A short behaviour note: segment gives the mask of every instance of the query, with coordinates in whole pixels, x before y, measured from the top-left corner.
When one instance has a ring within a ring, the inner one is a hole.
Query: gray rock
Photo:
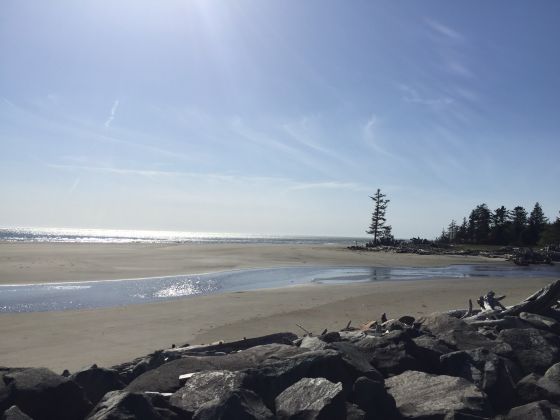
[[[357,406],[357,405],[349,403],[346,403],[346,420],[367,420],[367,418],[366,413]]]
[[[560,334],[560,323],[553,319],[545,316],[526,312],[522,312],[521,312],[518,317],[530,324],[534,327],[540,329],[552,332],[556,334]]]
[[[440,357],[445,354],[455,351],[449,347],[445,342],[436,338],[425,335],[412,339],[416,346],[415,355],[416,359],[424,361],[425,368],[424,370],[428,373],[440,373]]]
[[[2,420],[31,420],[33,419],[21,411],[18,407],[14,405],[4,412],[3,417],[2,415]]]
[[[302,339],[300,346],[301,348],[305,348],[311,350],[324,350],[327,346],[328,344],[324,341],[317,337],[311,337],[307,336]]]
[[[107,392],[121,389],[125,387],[125,385],[122,381],[119,374],[114,370],[96,367],[77,372],[70,376],[70,379],[74,381],[84,389],[87,397],[94,405],[98,403]]]
[[[341,335],[339,332],[333,331],[324,334],[318,337],[322,340],[327,343],[337,342],[342,340]]]
[[[335,350],[341,354],[343,359],[349,364],[353,366],[356,370],[360,372],[360,376],[364,376],[373,380],[383,382],[383,375],[371,365],[365,354],[353,344],[345,342],[336,342],[328,345],[327,349],[331,349]]]
[[[560,363],[557,363],[552,366],[546,371],[544,376],[549,379],[560,383]]]
[[[472,414],[484,417],[492,415],[490,406],[487,401],[486,395],[473,384],[465,379],[443,375],[436,375],[413,371],[409,371],[387,379],[385,383],[390,394],[394,397],[398,409],[404,417],[413,419],[442,418],[447,414],[455,412]]]
[[[509,411],[505,417],[505,420],[555,420],[560,419],[560,407],[557,406],[547,401],[540,401],[513,408]]]
[[[101,401],[96,406],[90,414],[87,420],[128,420],[132,419],[155,420],[160,420],[164,419],[152,405],[148,397],[142,394],[119,391],[111,391],[105,395]]]
[[[179,380],[179,375],[203,371],[220,370],[236,371],[248,368],[257,367],[270,362],[274,362],[295,355],[304,353],[308,351],[294,346],[278,344],[270,344],[255,347],[236,353],[220,356],[188,356],[166,363],[139,376],[128,385],[126,390],[130,392],[143,392],[147,391],[164,392],[174,392],[183,386]]]
[[[542,400],[548,400],[556,403],[560,403],[560,382],[559,382],[548,377],[535,374],[529,374],[517,383],[516,390],[519,401],[526,403]]]
[[[214,399],[202,405],[193,416],[193,420],[228,420],[232,419],[241,420],[271,420],[275,418],[271,411],[266,407],[256,393],[245,389],[239,389],[228,393],[223,397],[219,399]]]
[[[560,359],[560,337],[554,334],[544,331],[536,329],[508,329],[500,332],[499,339],[509,344],[513,350],[513,358],[519,365],[525,374],[534,373],[542,374],[550,367]]]
[[[378,382],[364,377],[357,379],[353,386],[353,390],[351,396],[352,400],[358,407],[366,412],[368,419],[390,419],[399,418],[399,414],[396,408],[396,404],[394,398],[388,394],[382,382]]]
[[[208,371],[196,373],[187,380],[184,386],[173,394],[170,398],[170,404],[190,412],[194,413],[204,404],[214,399],[224,399],[229,392],[242,388],[246,375],[240,372],[222,371]]]
[[[285,390],[275,399],[276,415],[282,419],[340,419],[345,417],[346,413],[346,408],[343,391],[341,383],[333,383],[323,378],[303,378]]]
[[[442,373],[453,376],[458,376],[466,379],[473,383],[487,394],[494,408],[500,411],[510,408],[516,396],[515,385],[521,376],[519,370],[515,364],[508,359],[500,357],[486,349],[476,349],[474,350],[453,352],[441,356],[441,365]]]
[[[267,406],[273,408],[274,400],[282,391],[304,378],[324,378],[335,383],[341,382],[345,391],[349,393],[355,380],[364,374],[363,370],[345,360],[341,354],[333,350],[325,350],[304,353],[273,363],[267,364],[255,369],[249,369],[242,371],[248,374],[246,386],[260,395]]]
[[[63,377],[45,368],[32,368],[4,375],[4,380],[7,384],[7,390],[14,405],[16,405],[25,413],[36,420],[62,419],[70,419],[83,418],[91,409],[92,405],[86,397],[82,388],[73,381]]]

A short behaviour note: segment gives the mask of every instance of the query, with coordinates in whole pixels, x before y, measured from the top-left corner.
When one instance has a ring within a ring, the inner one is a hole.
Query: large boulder
[[[227,393],[220,398],[213,399],[202,405],[193,416],[193,420],[228,420],[232,419],[241,420],[271,420],[275,418],[271,411],[265,406],[257,394],[249,390],[243,389],[239,389]]]
[[[383,382],[383,375],[376,369],[372,366],[366,354],[354,345],[347,342],[335,342],[328,345],[326,349],[330,349],[335,350],[340,353],[343,359],[349,364],[354,367],[357,371],[361,372],[360,376],[364,376],[374,380]]]
[[[162,416],[151,403],[149,397],[143,394],[118,391],[111,391],[106,394],[89,415],[88,420],[127,420],[132,419],[155,420],[163,420],[168,416]]]
[[[196,373],[186,381],[185,385],[173,394],[170,398],[170,403],[175,406],[189,412],[194,413],[204,404],[214,399],[224,399],[229,392],[242,388],[247,375],[240,372],[222,371],[208,371]]]
[[[423,364],[414,357],[416,350],[416,346],[408,334],[403,331],[393,331],[380,337],[372,336],[367,336],[354,342],[353,345],[366,355],[369,362],[385,376],[395,375],[403,372],[407,370],[424,370]]]
[[[287,358],[283,360],[267,364],[257,368],[248,369],[243,371],[248,375],[246,386],[260,395],[267,406],[273,408],[274,400],[282,391],[304,378],[324,378],[335,383],[340,382],[346,393],[350,392],[354,381],[365,373],[361,369],[346,361],[340,353],[332,350],[325,350],[305,353]]]
[[[341,383],[333,383],[323,378],[303,378],[283,391],[275,400],[276,416],[282,419],[343,419],[346,415],[346,407],[342,385]]]
[[[516,365],[508,359],[499,356],[483,348],[474,350],[453,352],[441,356],[441,365],[442,373],[453,376],[463,377],[473,383],[487,394],[495,409],[499,411],[511,407],[516,395],[515,386],[521,375]]]
[[[383,382],[374,381],[369,378],[363,377],[357,379],[353,386],[351,398],[356,405],[367,414],[367,418],[371,420],[376,419],[392,419],[399,418],[399,414],[396,408],[396,404],[394,399],[386,390]]]
[[[446,354],[455,351],[449,347],[444,341],[431,336],[424,335],[413,339],[413,341],[416,347],[414,353],[417,360],[423,360],[425,369],[427,373],[440,373],[440,357]]]
[[[255,347],[235,353],[219,356],[186,356],[166,363],[139,376],[128,385],[126,390],[130,392],[143,392],[147,391],[164,392],[174,392],[181,388],[180,375],[195,372],[217,370],[226,370],[235,371],[259,366],[295,355],[304,353],[309,350],[293,346],[278,344],[270,344]]]
[[[551,366],[560,360],[560,337],[554,334],[542,330],[532,329],[507,329],[500,332],[498,338],[511,346],[513,350],[513,357],[525,374],[534,373],[542,374]]]
[[[21,411],[18,407],[14,405],[4,412],[3,416],[0,418],[3,420],[31,420],[33,419]]]
[[[555,420],[560,419],[560,407],[545,400],[536,402],[512,408],[505,417],[505,420]]]
[[[36,420],[61,419],[59,420],[82,418],[91,410],[92,405],[86,397],[83,389],[76,383],[45,368],[31,368],[4,375],[4,381],[7,385],[6,390],[11,401],[16,405],[26,414]]]
[[[484,417],[492,415],[490,405],[487,400],[486,395],[472,383],[463,378],[441,375],[436,375],[413,371],[409,371],[387,379],[385,383],[390,394],[394,397],[398,409],[405,418],[415,419],[442,418],[446,415],[454,412],[471,414]]]
[[[92,367],[75,373],[69,378],[81,386],[84,390],[88,399],[94,404],[97,404],[107,392],[121,389],[125,387],[125,385],[122,381],[120,375],[114,370],[96,367]]]
[[[560,403],[560,382],[547,376],[541,376],[537,374],[529,374],[517,383],[516,390],[519,401],[523,403],[535,402],[541,400],[548,400],[556,403]]]

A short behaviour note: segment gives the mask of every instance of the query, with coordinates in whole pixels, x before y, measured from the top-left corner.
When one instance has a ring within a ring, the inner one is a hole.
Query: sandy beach
[[[469,298],[474,298],[491,289],[507,295],[506,304],[515,303],[551,281],[550,278],[477,278],[365,283],[346,285],[312,285],[204,296],[173,301],[112,308],[58,312],[0,314],[0,365],[15,366],[44,366],[60,371],[66,368],[73,370],[95,363],[106,366],[126,361],[158,349],[186,343],[194,344],[237,339],[281,331],[301,332],[294,324],[298,323],[317,333],[325,329],[341,329],[350,319],[356,324],[378,318],[384,311],[391,317],[407,314],[418,316],[435,311],[465,306]],[[487,258],[427,256],[379,253],[360,253],[330,246],[262,245],[134,245],[21,244],[0,244],[0,279],[3,284],[55,281],[94,280],[205,272],[242,268],[299,265],[439,266],[457,263],[504,264]]]

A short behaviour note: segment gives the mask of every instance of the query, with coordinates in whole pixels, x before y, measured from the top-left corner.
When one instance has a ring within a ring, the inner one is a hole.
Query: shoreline
[[[401,254],[385,252],[355,251],[337,245],[261,244],[91,244],[69,243],[22,243],[0,242],[0,285],[21,285],[26,284],[118,280],[197,274],[249,269],[302,266],[438,267],[456,264],[501,264],[502,260],[471,256]]]

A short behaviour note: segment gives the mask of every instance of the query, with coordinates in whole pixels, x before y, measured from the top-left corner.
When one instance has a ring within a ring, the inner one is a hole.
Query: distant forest
[[[516,206],[513,210],[509,210],[502,206],[492,212],[486,204],[480,204],[471,211],[469,216],[464,218],[459,225],[454,219],[445,230],[445,227],[437,241],[444,243],[455,243],[524,246],[528,246],[560,244],[560,216],[551,222],[544,214],[541,205],[537,202],[529,214],[522,206]]]

